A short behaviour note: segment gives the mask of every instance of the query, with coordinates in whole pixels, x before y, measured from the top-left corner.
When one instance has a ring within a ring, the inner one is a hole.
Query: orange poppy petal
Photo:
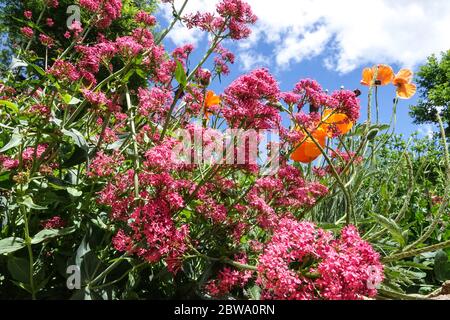
[[[397,96],[400,98],[405,99],[409,99],[414,96],[417,90],[417,88],[415,84],[409,83],[405,83],[407,84],[402,84],[397,86]]]
[[[366,68],[363,70],[361,84],[367,86],[371,86],[373,82],[374,73],[372,68]]]
[[[208,107],[214,106],[220,104],[221,100],[219,96],[215,95],[216,94],[212,91],[208,91],[205,98],[205,106]]]
[[[390,66],[386,65],[379,65],[378,67],[377,80],[380,81],[382,86],[392,83],[392,82],[394,78],[394,72],[392,68]]]
[[[340,133],[340,135],[344,135],[350,131],[353,127],[354,123],[348,120],[348,119],[347,115],[340,113],[331,114],[332,112],[331,110],[327,109],[324,111],[324,115],[323,120],[325,124],[324,123],[324,128],[328,136],[328,137],[332,138],[333,137],[333,133],[331,130],[333,126],[337,128]]]
[[[407,69],[401,69],[397,74],[395,77],[395,80],[403,79],[404,80],[408,83],[412,81],[413,77],[413,73],[411,70]]]

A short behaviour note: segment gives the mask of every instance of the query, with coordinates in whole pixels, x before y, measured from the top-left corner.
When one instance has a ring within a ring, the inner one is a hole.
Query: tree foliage
[[[417,105],[411,107],[411,114],[415,119],[415,123],[437,123],[436,116],[435,117],[437,110],[442,110],[442,114],[444,121],[450,125],[450,49],[446,52],[443,52],[440,57],[433,55],[429,57],[427,63],[421,67],[417,75],[417,82],[420,88],[421,97],[417,104]],[[446,129],[448,133],[450,129],[449,125]]]

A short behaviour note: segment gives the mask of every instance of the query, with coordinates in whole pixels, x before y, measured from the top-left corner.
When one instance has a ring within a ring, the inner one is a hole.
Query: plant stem
[[[34,300],[36,300],[36,295],[34,281],[34,261],[31,242],[32,240],[29,233],[29,223],[28,214],[24,206],[25,205],[20,204],[20,209],[22,213],[24,221],[24,238],[28,253],[29,261],[29,282],[33,301]],[[21,193],[23,197],[23,192],[21,192]]]
[[[437,251],[441,249],[444,249],[450,247],[450,240],[445,242],[444,242],[434,245],[405,252],[386,257],[382,259],[382,262],[385,263],[393,262],[407,258],[414,257],[420,254],[424,253]]]
[[[135,122],[135,109],[132,105],[131,99],[128,87],[126,89],[126,99],[128,108],[130,112],[130,118],[131,136],[133,145],[134,171],[134,184],[135,198],[137,201],[140,197],[139,184],[139,175],[138,177],[140,166],[139,157],[139,153],[137,141],[137,136]]]
[[[422,236],[409,246],[405,247],[404,251],[407,251],[413,248],[429,239],[429,238],[436,229],[438,225],[441,220],[441,218],[448,206],[450,198],[450,156],[444,127],[443,122],[441,116],[437,112],[437,119],[439,123],[441,134],[441,138],[442,144],[444,151],[444,160],[446,169],[446,173],[447,177],[445,180],[445,185],[444,198],[436,215],[432,223],[427,230]]]
[[[177,13],[175,7],[173,7],[174,14],[174,18],[172,22],[169,26],[170,27],[166,28],[156,42],[157,45],[161,43],[162,41],[173,28],[175,26],[176,22],[180,20],[182,14],[188,2],[188,0],[185,0],[180,10]]]

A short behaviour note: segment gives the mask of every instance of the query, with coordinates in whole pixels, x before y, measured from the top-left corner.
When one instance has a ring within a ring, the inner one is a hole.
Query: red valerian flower
[[[41,222],[41,226],[45,229],[60,229],[65,227],[66,223],[60,216],[54,216],[52,218]]]
[[[376,285],[383,281],[383,267],[380,262],[380,256],[368,243],[361,239],[356,228],[352,226],[344,228],[339,239],[334,239],[331,233],[323,230],[308,222],[301,222],[288,218],[284,218],[279,223],[271,239],[259,259],[257,283],[262,287],[262,299],[305,300],[325,299],[330,300],[342,299],[351,300],[372,297],[377,294]]]
[[[22,34],[26,37],[28,38],[32,38],[34,34],[34,31],[29,27],[23,27],[20,29]]]
[[[33,15],[31,11],[28,10],[24,12],[24,15],[26,19],[31,20]]]

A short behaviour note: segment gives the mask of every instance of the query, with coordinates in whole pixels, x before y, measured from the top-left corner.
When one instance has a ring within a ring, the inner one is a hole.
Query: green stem
[[[174,14],[174,18],[172,22],[169,26],[170,27],[166,28],[156,42],[157,45],[160,44],[167,35],[172,30],[175,25],[177,21],[179,21],[184,10],[188,2],[188,0],[185,0],[180,10],[177,13],[175,7],[173,7]]]
[[[126,99],[128,108],[130,112],[130,117],[131,135],[133,146],[133,150],[134,178],[134,182],[135,200],[138,200],[140,198],[139,181],[139,175],[138,177],[140,166],[139,157],[139,153],[137,141],[137,136],[135,122],[135,109],[132,105],[131,99],[128,87],[126,89]]]
[[[437,112],[437,119],[439,123],[441,134],[441,139],[444,151],[444,158],[446,169],[446,173],[447,177],[445,181],[445,185],[444,198],[436,215],[432,223],[424,234],[416,241],[409,246],[405,247],[404,252],[412,248],[413,248],[429,239],[429,238],[433,233],[436,229],[438,225],[441,220],[441,218],[448,206],[450,198],[450,156],[444,127],[443,122],[441,116]]]
[[[30,288],[33,300],[36,300],[36,294],[34,280],[34,261],[31,242],[32,240],[29,233],[29,221],[27,212],[24,206],[25,205],[20,204],[20,209],[22,213],[24,221],[24,238],[28,253],[29,261],[29,274]]]
[[[388,263],[393,262],[404,259],[417,256],[423,253],[432,252],[433,252],[450,247],[450,239],[449,241],[443,242],[438,244],[425,247],[393,255],[383,258],[382,261],[384,263]]]

